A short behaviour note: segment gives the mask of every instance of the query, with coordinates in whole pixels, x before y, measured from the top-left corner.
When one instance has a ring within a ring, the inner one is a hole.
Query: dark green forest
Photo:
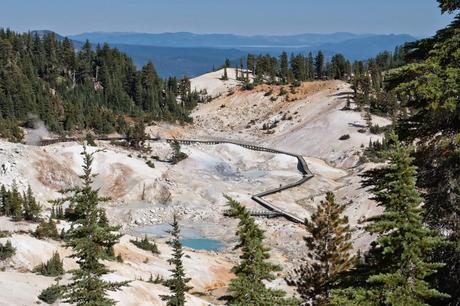
[[[176,91],[157,75],[154,65],[150,62],[138,70],[131,59],[125,54],[107,45],[93,47],[88,41],[77,53],[71,40],[65,39],[61,41],[52,33],[41,37],[30,33],[20,34],[3,28],[0,32],[0,132],[3,137],[18,139],[21,135],[18,125],[28,127],[37,116],[53,131],[61,133],[67,131],[91,129],[99,133],[125,132],[127,128],[126,117],[142,117],[146,120],[164,119],[169,120],[189,120],[184,106],[176,102]]]
[[[164,80],[159,77],[153,64],[149,63],[138,70],[129,56],[106,44],[93,46],[87,41],[78,51],[70,39],[57,37],[53,32],[42,35],[28,33],[20,34],[7,29],[0,29],[0,136],[17,142],[23,137],[21,127],[32,128],[38,117],[51,131],[62,134],[85,130],[92,130],[100,135],[115,132],[126,134],[132,121],[138,119],[148,122],[154,120],[189,121],[188,112],[206,97],[190,89],[190,80],[186,77],[179,79],[174,77]],[[352,75],[369,63],[351,63],[341,54],[334,55],[329,61],[320,50],[314,57],[310,52],[307,56],[300,54],[287,55],[284,51],[279,58],[268,55],[258,55],[250,54],[239,62],[237,79],[246,82],[245,87],[249,89],[260,83],[298,85],[303,81],[318,79],[335,79],[350,80]],[[393,55],[387,52],[380,55],[379,65],[393,65],[400,60],[401,54],[398,48]],[[248,71],[252,71],[255,77],[254,82],[250,84]],[[230,61],[226,59],[224,67],[230,67]]]
[[[329,301],[334,305],[460,305],[460,88],[460,2],[456,0],[438,0],[442,14],[455,14],[452,23],[432,37],[407,44],[402,49],[402,62],[398,61],[388,65],[381,65],[382,57],[367,61],[352,78],[355,100],[360,108],[394,118],[391,131],[381,143],[373,143],[367,153],[389,162],[387,167],[366,173],[363,185],[371,187],[378,204],[384,208],[384,214],[369,220],[366,230],[378,237],[366,254],[362,254],[360,261],[356,267],[328,284],[330,289],[335,287]]]

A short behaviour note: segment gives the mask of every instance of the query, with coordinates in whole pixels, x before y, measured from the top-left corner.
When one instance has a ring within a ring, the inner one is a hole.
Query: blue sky
[[[283,0],[169,0],[165,1],[155,0],[80,0],[76,1],[60,0],[1,0],[0,27],[8,27],[18,31],[41,29],[49,29],[65,35],[96,31],[151,32],[151,33],[185,31],[199,33],[230,33],[251,35],[256,34],[293,34],[311,32],[319,33],[342,32],[367,33],[405,33],[420,36],[430,35],[447,24],[453,16],[441,16],[436,0]]]

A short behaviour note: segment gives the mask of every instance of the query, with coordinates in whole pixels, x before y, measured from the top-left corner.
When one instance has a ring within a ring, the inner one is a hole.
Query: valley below
[[[183,125],[160,122],[147,128],[148,134],[160,140],[146,142],[149,152],[138,152],[104,141],[97,141],[97,149],[103,149],[95,155],[93,170],[98,174],[93,183],[102,196],[111,198],[104,206],[111,223],[118,225],[123,236],[114,251],[124,262],[106,262],[113,272],[106,277],[112,280],[130,280],[130,285],[110,295],[124,305],[164,305],[159,296],[168,292],[164,286],[147,282],[150,276],[168,277],[170,248],[167,244],[169,225],[175,213],[179,216],[185,248],[184,269],[192,279],[191,284],[193,288],[187,297],[191,305],[220,305],[232,275],[231,268],[238,260],[238,252],[234,250],[237,240],[235,234],[237,221],[224,214],[228,208],[225,195],[232,197],[254,212],[268,211],[251,198],[255,194],[298,181],[302,176],[297,167],[297,160],[293,156],[251,150],[234,144],[181,144],[181,150],[189,156],[175,165],[166,162],[171,154],[171,146],[163,139],[170,138],[200,140],[233,140],[302,155],[314,177],[300,185],[266,197],[268,202],[302,219],[309,218],[328,191],[333,191],[338,202],[347,204],[346,214],[352,227],[354,252],[365,249],[370,239],[362,228],[361,221],[379,212],[366,189],[362,189],[360,174],[376,165],[362,161],[362,153],[369,143],[383,136],[369,133],[363,112],[343,109],[351,92],[350,85],[342,81],[322,81],[304,82],[299,87],[260,85],[245,91],[235,79],[235,71],[229,68],[229,81],[220,81],[221,70],[192,79],[192,89],[206,90],[211,101],[199,104],[192,113],[193,123]],[[22,192],[31,186],[36,197],[45,208],[45,214],[50,214],[50,201],[60,197],[60,190],[80,183],[83,144],[76,142],[66,142],[43,146],[10,143],[0,140],[0,183],[10,187],[15,183]],[[27,234],[36,224],[12,221],[1,216],[0,230],[14,232],[9,239],[18,250],[9,262],[3,264],[0,274],[0,305],[33,305],[41,291],[53,283],[54,279],[32,274],[33,267],[47,260],[57,250],[62,257],[70,255],[70,250],[55,241],[36,239]],[[284,268],[272,285],[292,292],[283,279],[305,257],[304,226],[280,216],[269,218],[255,216],[256,222],[265,232],[265,243],[271,250],[272,260]],[[155,240],[160,250],[160,256],[137,248],[129,240],[145,235]],[[372,123],[381,126],[389,125],[388,119],[372,116]],[[76,267],[75,260],[67,257],[64,262],[66,270]],[[60,221],[58,229],[70,227],[66,221]],[[349,135],[348,139],[340,140],[342,135]]]

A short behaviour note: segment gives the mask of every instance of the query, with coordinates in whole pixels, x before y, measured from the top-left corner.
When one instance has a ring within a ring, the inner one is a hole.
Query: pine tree
[[[366,174],[365,186],[372,186],[372,191],[379,206],[384,208],[383,213],[370,219],[371,223],[366,228],[367,232],[378,236],[366,257],[366,263],[357,271],[368,272],[364,282],[360,282],[358,277],[352,281],[353,285],[345,289],[340,289],[334,292],[333,299],[333,305],[399,305],[428,305],[428,300],[447,296],[432,288],[425,279],[443,265],[439,263],[430,262],[429,253],[434,248],[441,243],[441,239],[425,226],[422,221],[422,200],[415,187],[416,177],[416,169],[412,164],[413,159],[408,149],[400,144],[396,136],[392,133],[391,138],[394,143],[394,148],[388,152],[389,165],[381,169],[372,170]]]
[[[24,218],[24,219],[30,221],[35,221],[35,222],[39,220],[42,209],[41,207],[37,202],[34,196],[31,188],[29,184],[27,191],[27,193],[23,195]]]
[[[6,213],[8,198],[8,192],[6,189],[6,187],[2,184],[0,188],[0,215],[5,215]]]
[[[224,80],[228,80],[227,65],[224,65],[224,69],[223,76],[222,74],[221,80],[226,81]]]
[[[304,81],[306,78],[306,65],[305,67],[306,62],[304,56],[300,54],[296,55],[291,58],[291,67],[294,78],[298,81]]]
[[[294,271],[294,275],[288,279],[288,284],[296,286],[298,292],[305,302],[310,305],[328,305],[328,301],[330,296],[330,291],[339,274],[352,268],[357,260],[349,254],[352,249],[351,238],[351,232],[348,222],[348,218],[342,215],[347,206],[336,203],[333,193],[329,192],[326,196],[326,201],[322,201],[317,210],[312,216],[310,222],[306,219],[305,224],[309,236],[304,238],[308,249],[307,258],[309,262]]]
[[[309,80],[313,80],[315,77],[315,71],[313,55],[310,51],[306,59],[306,71],[307,79]]]
[[[385,74],[385,91],[395,91],[404,108],[398,115],[397,127],[398,135],[405,143],[417,143],[415,163],[419,170],[417,180],[418,187],[424,191],[424,206],[423,221],[448,241],[433,252],[433,257],[436,261],[445,262],[446,266],[438,270],[437,274],[431,277],[432,284],[441,291],[451,295],[451,299],[440,301],[438,305],[460,305],[460,244],[460,101],[459,97],[460,71],[460,55],[458,51],[460,46],[460,4],[458,0],[438,0],[442,13],[454,14],[450,25],[440,30],[432,37],[420,40],[398,48],[393,60],[398,65],[407,64]]]
[[[181,151],[181,147],[179,141],[178,142],[175,138],[170,144],[172,151],[172,156],[170,161],[172,164],[176,164],[181,161],[187,158],[188,156],[187,154]]]
[[[280,76],[282,80],[283,84],[287,84],[289,82],[288,78],[289,74],[289,61],[287,53],[283,51],[280,57]]]
[[[280,267],[269,262],[269,249],[262,244],[264,237],[264,232],[257,226],[247,210],[239,203],[228,197],[227,197],[231,216],[239,219],[237,234],[239,238],[239,243],[236,248],[241,250],[240,257],[241,261],[239,265],[233,268],[236,278],[232,279],[229,286],[230,300],[229,298],[229,305],[240,306],[246,305],[263,306],[298,305],[298,300],[284,298],[286,294],[284,291],[267,288],[264,282],[275,280],[274,272],[280,271]]]
[[[88,153],[85,146],[82,154],[84,159],[82,181],[82,187],[75,187],[66,191],[72,194],[64,200],[72,202],[80,213],[79,218],[72,224],[74,225],[68,232],[66,236],[68,240],[66,245],[73,248],[74,253],[71,257],[76,258],[79,268],[72,271],[73,276],[70,284],[65,287],[65,291],[64,298],[66,302],[78,305],[115,305],[115,302],[107,297],[107,292],[118,290],[128,282],[109,282],[102,279],[102,276],[110,272],[100,261],[107,257],[107,250],[120,235],[112,233],[118,230],[118,228],[109,226],[100,220],[104,210],[98,207],[99,202],[107,200],[99,197],[98,190],[93,190],[92,185],[93,181],[92,166],[94,154],[98,152]]]
[[[333,79],[337,79],[344,80],[346,75],[347,75],[348,65],[347,61],[343,55],[341,54],[337,54],[332,57],[330,65],[331,73],[330,77]]]
[[[325,76],[324,72],[325,64],[325,60],[324,55],[322,51],[319,51],[315,59],[315,66],[316,74],[316,78],[321,79]]]
[[[247,59],[247,65],[248,73],[251,72],[254,76],[255,74],[255,56],[252,54],[248,54]]]
[[[148,136],[145,131],[145,124],[143,118],[139,118],[135,124],[134,126],[129,128],[126,136],[127,140],[128,143],[130,147],[136,150],[142,150],[146,140],[148,139]]]
[[[167,301],[167,306],[184,306],[186,301],[185,297],[185,293],[193,288],[187,285],[191,279],[186,277],[185,272],[182,261],[183,255],[182,244],[180,241],[180,229],[176,215],[173,215],[172,230],[170,233],[172,236],[172,240],[168,241],[168,243],[173,249],[173,254],[172,258],[168,260],[169,264],[174,267],[170,270],[172,274],[171,278],[165,281],[164,285],[168,287],[173,294],[174,295],[161,296],[162,300]]]
[[[23,212],[22,199],[20,194],[17,188],[16,184],[13,184],[7,204],[8,204],[7,209],[7,215],[13,217],[11,218],[15,221],[19,221],[23,219]]]

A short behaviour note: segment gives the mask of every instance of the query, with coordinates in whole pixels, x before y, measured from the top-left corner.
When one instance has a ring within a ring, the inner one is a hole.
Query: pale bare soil
[[[152,152],[140,154],[99,141],[98,146],[106,150],[96,155],[93,169],[99,175],[95,180],[95,187],[100,188],[101,195],[111,197],[111,201],[105,204],[110,221],[122,226],[124,235],[114,251],[123,257],[124,263],[106,262],[114,272],[107,277],[112,280],[132,280],[130,286],[112,295],[122,305],[164,305],[158,295],[167,294],[166,287],[145,282],[151,275],[167,277],[169,267],[166,261],[171,251],[165,242],[167,235],[163,230],[171,220],[173,212],[180,216],[184,234],[221,240],[225,248],[218,253],[186,249],[185,268],[191,277],[194,295],[187,296],[189,305],[222,304],[216,298],[224,294],[229,280],[233,277],[230,269],[237,261],[238,253],[233,250],[237,222],[224,216],[226,201],[223,195],[230,195],[252,210],[262,210],[252,199],[251,195],[301,178],[295,158],[283,155],[251,151],[235,145],[185,145],[181,147],[190,157],[176,165],[154,160],[155,168],[149,167],[145,162],[155,156],[167,161],[171,153],[169,145],[163,142],[148,142]],[[203,89],[216,98],[211,102],[199,105],[192,115],[195,123],[182,126],[174,124],[159,123],[148,129],[152,135],[194,139],[235,139],[302,154],[315,177],[302,186],[270,196],[266,199],[292,213],[307,218],[313,213],[327,191],[334,191],[338,201],[349,204],[346,213],[356,231],[353,235],[355,250],[366,248],[370,238],[363,233],[361,220],[378,212],[368,193],[360,187],[359,173],[375,165],[358,163],[364,147],[372,140],[381,137],[357,131],[366,124],[360,111],[342,111],[350,89],[348,84],[338,81],[310,82],[294,88],[262,85],[251,91],[239,89],[233,70],[229,69],[230,80],[224,82],[219,80],[222,70],[191,80],[194,88]],[[59,190],[78,184],[81,171],[81,144],[70,143],[41,147],[12,144],[0,140],[0,183],[10,186],[14,183],[23,191],[29,183],[48,214],[50,206],[47,201],[57,198]],[[9,261],[2,263],[3,270],[0,274],[0,305],[35,305],[39,292],[54,282],[52,278],[37,276],[30,272],[36,265],[49,259],[56,249],[64,257],[72,252],[56,242],[38,240],[23,232],[33,230],[36,225],[24,222],[14,223],[3,217],[0,221],[0,229],[17,232],[10,238],[18,253]],[[302,238],[305,234],[304,227],[281,218],[271,219],[256,218],[256,222],[266,231],[266,242],[272,249],[272,259],[285,268],[274,284],[285,287],[282,276],[304,256],[305,248]],[[128,241],[134,236],[145,233],[156,239],[162,254],[155,256],[137,248]],[[66,270],[75,267],[73,259],[65,258]],[[388,123],[386,119],[374,117],[372,123],[383,125]],[[351,139],[340,141],[338,137],[348,133]],[[58,227],[69,227],[65,222]],[[263,130],[264,125],[273,127]]]

